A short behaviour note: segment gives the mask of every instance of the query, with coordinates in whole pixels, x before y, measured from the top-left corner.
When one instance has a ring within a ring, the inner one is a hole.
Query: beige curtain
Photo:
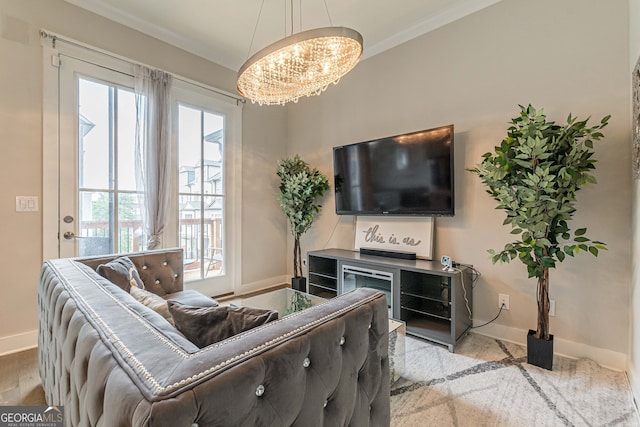
[[[146,249],[153,249],[162,247],[162,235],[167,223],[170,194],[170,171],[171,161],[170,138],[170,112],[171,108],[170,95],[172,76],[160,70],[153,70],[143,66],[135,66],[136,128],[136,175],[137,191],[143,195],[139,197],[145,235],[147,239]]]

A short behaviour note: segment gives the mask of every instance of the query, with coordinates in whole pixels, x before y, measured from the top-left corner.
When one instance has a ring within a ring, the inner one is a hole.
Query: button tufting
[[[148,267],[146,264],[142,266],[143,271],[144,270],[148,269]]]
[[[264,393],[265,389],[263,385],[259,385],[256,389],[256,393],[255,391],[256,396],[261,397]]]
[[[160,284],[160,280],[157,279],[155,282],[156,285],[159,285]]]
[[[345,337],[343,337],[345,336],[341,337],[340,342],[340,346],[344,345],[345,341]]]
[[[323,408],[327,408],[326,407],[328,403],[328,400],[325,400],[324,405],[323,403]]]
[[[305,358],[303,362],[303,366],[304,368],[308,368],[310,365],[310,360],[307,356],[307,358]]]
[[[163,263],[163,266],[167,266],[168,264],[167,260],[166,262],[165,260]]]
[[[175,273],[174,276],[174,278],[177,278],[178,277],[178,273]]]

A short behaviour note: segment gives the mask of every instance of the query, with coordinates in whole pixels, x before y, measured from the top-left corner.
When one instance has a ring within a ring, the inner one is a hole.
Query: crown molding
[[[155,38],[232,70],[236,72],[244,60],[238,60],[231,55],[226,55],[215,51],[208,44],[195,41],[163,27],[122,11],[100,0],[63,0],[68,3],[96,14]],[[367,59],[399,45],[471,14],[502,1],[502,0],[459,0],[440,12],[373,45],[368,45],[365,34],[365,45],[362,60]]]
[[[471,14],[500,2],[504,0],[479,0],[475,1],[459,0],[454,4],[438,13],[424,20],[373,45],[365,47],[362,59],[367,59],[415,38],[453,22]]]
[[[63,0],[66,2],[123,25],[196,55],[222,66],[230,69],[236,71],[239,66],[234,58],[213,51],[210,46],[204,43],[198,42],[133,15],[124,12],[100,0]]]

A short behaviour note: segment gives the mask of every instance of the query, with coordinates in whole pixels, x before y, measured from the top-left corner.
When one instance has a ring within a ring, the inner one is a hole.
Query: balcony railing
[[[190,218],[179,220],[179,245],[184,251],[185,269],[202,269],[201,265],[205,267],[205,277],[208,270],[219,270],[222,266],[222,218]],[[139,252],[145,249],[145,237],[141,220],[120,220],[118,230],[118,245],[116,249],[114,240],[110,232],[111,227],[109,221],[82,221],[80,234],[83,238],[79,240],[80,246],[80,256],[99,255],[113,253]]]

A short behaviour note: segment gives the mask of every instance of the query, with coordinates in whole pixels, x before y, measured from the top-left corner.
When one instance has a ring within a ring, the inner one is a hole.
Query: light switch
[[[16,196],[16,212],[38,212],[38,196]]]

